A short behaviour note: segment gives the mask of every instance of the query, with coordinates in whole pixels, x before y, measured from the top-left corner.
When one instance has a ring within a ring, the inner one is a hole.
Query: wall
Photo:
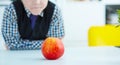
[[[4,10],[4,7],[2,5],[0,8],[0,49],[4,49],[4,42],[1,32],[1,30],[2,18]]]
[[[66,46],[77,46],[75,45],[87,46],[87,36],[89,27],[93,25],[104,25],[105,23],[105,11],[104,4],[101,2],[70,2],[66,3],[66,4],[63,9],[63,13],[65,21],[64,24],[65,22],[66,37],[65,35],[64,41]]]

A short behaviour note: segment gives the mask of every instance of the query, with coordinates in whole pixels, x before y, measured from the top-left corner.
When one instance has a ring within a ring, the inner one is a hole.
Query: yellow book
[[[91,26],[89,30],[88,31],[88,45],[91,46],[120,46],[120,26],[116,25],[106,25],[104,26]]]

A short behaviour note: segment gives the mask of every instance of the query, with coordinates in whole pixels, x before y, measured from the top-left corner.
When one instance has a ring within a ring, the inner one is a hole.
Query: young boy
[[[47,0],[17,0],[13,2],[9,5],[9,6],[5,8],[4,16],[3,17],[2,34],[4,38],[6,45],[7,49],[14,50],[27,50],[40,49],[41,47],[42,42],[48,37],[52,37],[63,38],[64,34],[64,28],[63,21],[60,9],[53,3]]]

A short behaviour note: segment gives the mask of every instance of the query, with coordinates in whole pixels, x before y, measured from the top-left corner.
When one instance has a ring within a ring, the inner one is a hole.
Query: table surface
[[[27,51],[29,50],[19,51],[14,51],[0,50],[0,65],[120,65],[120,48],[112,47],[67,47],[66,49],[65,47],[65,52],[63,56],[60,58],[56,60],[46,60],[41,53],[41,51],[39,50],[31,50]]]

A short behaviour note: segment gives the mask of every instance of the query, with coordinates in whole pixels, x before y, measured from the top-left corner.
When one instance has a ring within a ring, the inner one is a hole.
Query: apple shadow
[[[30,58],[32,57],[29,57],[25,58],[21,58],[18,60],[30,61],[46,61],[46,59],[42,57],[34,57]]]

